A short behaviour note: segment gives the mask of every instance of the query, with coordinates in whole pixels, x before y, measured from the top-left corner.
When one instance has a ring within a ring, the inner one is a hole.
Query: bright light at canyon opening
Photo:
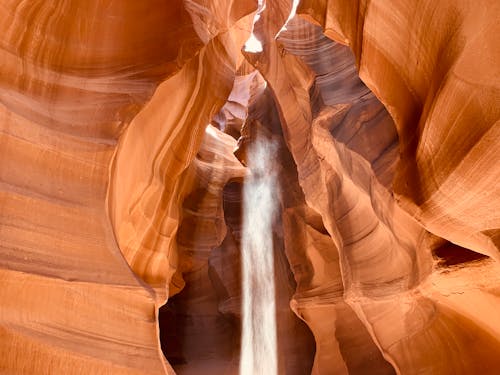
[[[255,25],[260,18],[261,11],[262,12],[265,8],[265,4],[264,0],[258,0],[258,9],[253,21],[252,31],[250,37],[246,42],[244,46],[244,50],[247,52],[254,53],[258,53],[263,51],[263,49],[261,41],[256,37],[254,33],[254,29]]]
[[[246,52],[257,53],[261,52],[263,51],[262,44],[253,33],[252,33],[250,37],[247,41],[244,48]]]
[[[277,200],[278,184],[273,165],[275,150],[274,144],[267,140],[258,136],[256,142],[249,147],[247,161],[251,173],[247,178],[244,185],[244,208],[242,246],[242,274],[243,312],[240,369],[240,375],[277,375],[277,345],[273,243],[273,224],[277,209]]]

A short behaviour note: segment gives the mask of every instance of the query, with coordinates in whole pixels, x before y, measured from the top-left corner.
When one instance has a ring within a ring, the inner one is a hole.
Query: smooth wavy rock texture
[[[382,1],[353,1],[303,0],[297,12],[306,14],[323,27],[326,35],[339,42],[348,44],[354,53],[361,78],[386,107],[395,121],[400,140],[401,161],[394,183],[394,189],[401,204],[429,230],[458,244],[498,259],[500,216],[498,181],[500,177],[498,157],[494,150],[499,148],[500,86],[500,46],[495,39],[500,30],[499,20],[500,4],[495,0],[476,3],[465,0],[454,2],[401,2],[394,4]],[[481,168],[487,168],[488,174],[480,173]],[[456,196],[463,197],[457,202]]]
[[[242,277],[243,189],[252,171],[248,153],[260,136],[275,144],[273,171],[277,181],[276,216],[270,229],[273,243],[278,373],[287,375],[500,374],[500,154],[500,3],[495,0],[418,1],[348,0],[157,0],[135,1],[91,0],[4,0],[0,6],[0,276],[0,374],[237,374],[239,370],[242,314]],[[251,37],[262,44],[253,53],[246,43]]]

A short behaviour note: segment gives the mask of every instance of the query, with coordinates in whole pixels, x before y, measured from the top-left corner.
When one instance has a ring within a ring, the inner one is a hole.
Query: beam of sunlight
[[[242,333],[240,367],[240,375],[277,375],[277,345],[273,243],[273,224],[278,206],[278,190],[277,179],[273,162],[276,151],[275,145],[266,139],[257,137],[257,141],[248,148],[247,161],[251,174],[246,179],[243,192],[244,200],[242,246],[242,296],[243,300],[242,313]]]

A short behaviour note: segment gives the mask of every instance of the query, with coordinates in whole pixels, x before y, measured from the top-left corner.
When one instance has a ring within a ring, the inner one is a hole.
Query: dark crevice
[[[466,263],[474,262],[483,260],[488,258],[488,256],[481,254],[459,246],[449,242],[447,242],[440,246],[433,251],[434,258],[438,260],[438,266],[444,267],[448,267]]]

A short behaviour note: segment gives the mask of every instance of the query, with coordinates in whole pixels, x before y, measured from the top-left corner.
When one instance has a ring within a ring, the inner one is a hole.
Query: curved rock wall
[[[452,2],[401,2],[394,4],[382,1],[347,1],[305,0],[299,5],[298,13],[307,15],[324,28],[326,35],[339,42],[348,44],[354,53],[361,78],[389,110],[398,129],[402,159],[394,183],[394,189],[402,206],[422,223],[428,230],[455,243],[498,259],[499,197],[498,181],[500,177],[498,158],[494,150],[499,148],[500,90],[499,45],[496,40],[499,30],[500,3],[493,1],[472,2],[467,0]],[[464,198],[456,201],[457,196]]]
[[[339,107],[335,117],[329,124],[329,129],[336,140],[341,142],[370,162],[375,173],[380,182],[391,191],[396,166],[399,160],[399,148],[398,135],[393,121],[386,109],[358,77],[354,57],[349,48],[333,41],[324,35],[321,28],[299,17],[295,17],[287,23],[286,30],[281,32],[278,39],[286,51],[300,57],[315,74],[315,82],[324,104]]]
[[[482,308],[471,321],[465,316],[463,308],[450,308],[439,301],[428,298],[430,286],[425,282],[431,270],[429,234],[415,221],[402,210],[392,196],[374,180],[372,172],[365,160],[337,142],[328,131],[330,123],[335,120],[339,107],[324,107],[319,113],[311,107],[310,95],[314,76],[304,63],[289,54],[269,34],[263,43],[263,53],[245,55],[267,80],[278,106],[286,142],[297,165],[299,183],[309,206],[321,215],[326,230],[333,240],[330,255],[338,251],[343,288],[343,298],[353,309],[386,359],[401,373],[416,373],[421,372],[444,373],[494,372],[499,365],[496,357],[499,347],[498,342],[481,323],[490,314]],[[488,348],[488,353],[476,354],[483,358],[479,362],[474,358],[464,359],[459,348],[450,349],[450,340],[457,341],[461,347],[469,340],[481,341]],[[307,308],[301,308],[299,301],[291,301],[298,313],[307,321]],[[442,329],[455,330],[455,339],[446,338]],[[328,298],[319,289],[313,295],[321,300]],[[415,357],[405,354],[413,351],[421,353]],[[337,372],[349,371],[340,364]],[[445,358],[454,362],[453,366],[447,365]]]
[[[189,25],[191,21],[180,2],[158,2],[127,4],[108,1],[38,1],[26,3],[7,0],[0,8],[2,39],[0,46],[0,119],[2,152],[0,171],[1,212],[0,217],[1,249],[2,307],[0,311],[0,343],[1,371],[6,373],[45,374],[173,373],[159,352],[157,325],[157,308],[153,291],[131,272],[116,242],[104,204],[110,164],[119,135],[149,97],[160,80],[177,70],[176,52],[158,49],[157,43],[191,44],[196,35]],[[188,25],[181,34],[173,25],[173,21]],[[150,5],[157,5],[159,12],[150,12]]]
[[[159,339],[170,334],[158,325],[160,306],[174,294],[159,325],[183,331],[182,343],[164,350],[180,373],[237,373],[240,305],[239,249],[241,210],[239,191],[245,176],[245,148],[258,128],[281,145],[277,161],[281,187],[281,214],[274,230],[280,374],[415,374],[497,374],[500,367],[499,274],[498,265],[500,194],[499,188],[500,48],[498,44],[500,5],[495,0],[421,1],[302,0],[293,19],[292,2],[280,1],[192,0],[119,2],[108,0],[4,1],[0,7],[0,142],[3,148],[0,157],[0,372],[20,374],[171,374],[175,372],[161,354]],[[262,53],[240,52],[252,30],[262,43]],[[468,249],[493,258],[467,254]],[[261,15],[252,26],[257,8]],[[175,321],[175,311],[185,314]]]
[[[159,286],[156,293],[135,276],[145,277],[130,259],[117,231],[110,224],[105,203],[107,198],[112,212],[115,206],[115,195],[106,195],[110,164],[115,155],[118,138],[135,127],[128,124],[152,94],[159,82],[168,77],[175,80],[191,75],[192,86],[186,86],[186,96],[191,96],[190,88],[199,88],[198,63],[209,50],[225,51],[224,42],[231,50],[228,56],[235,71],[240,47],[247,36],[255,4],[238,5],[232,15],[232,23],[250,14],[232,34],[221,26],[223,35],[200,53],[204,46],[182,1],[168,2],[153,1],[130,4],[108,1],[56,2],[34,2],[22,4],[12,1],[1,6],[1,28],[4,36],[1,44],[2,66],[0,98],[3,152],[1,169],[2,189],[2,277],[5,287],[2,293],[1,332],[1,368],[8,373],[79,373],[83,374],[136,373],[173,373],[160,353],[157,320],[158,301],[165,298],[165,284]],[[230,91],[233,77],[219,83]],[[214,102],[222,104],[226,98],[222,92]],[[207,104],[208,112],[217,112],[216,104]],[[140,155],[132,153],[129,158],[141,160]],[[168,282],[169,274],[156,278]],[[217,63],[216,53],[212,52],[213,64]],[[189,156],[197,151],[187,149]],[[135,268],[133,273],[125,260]]]
[[[158,291],[160,300],[166,296],[164,290],[175,270],[177,262],[175,237],[179,223],[180,207],[185,190],[181,176],[195,155],[207,125],[224,104],[231,91],[235,77],[235,73],[241,62],[240,51],[250,32],[253,14],[242,14],[242,19],[228,29],[224,29],[175,75],[160,85],[151,100],[134,119],[120,139],[111,172],[111,187],[108,195],[110,214],[120,248],[134,272]],[[135,155],[131,161],[129,155]]]

